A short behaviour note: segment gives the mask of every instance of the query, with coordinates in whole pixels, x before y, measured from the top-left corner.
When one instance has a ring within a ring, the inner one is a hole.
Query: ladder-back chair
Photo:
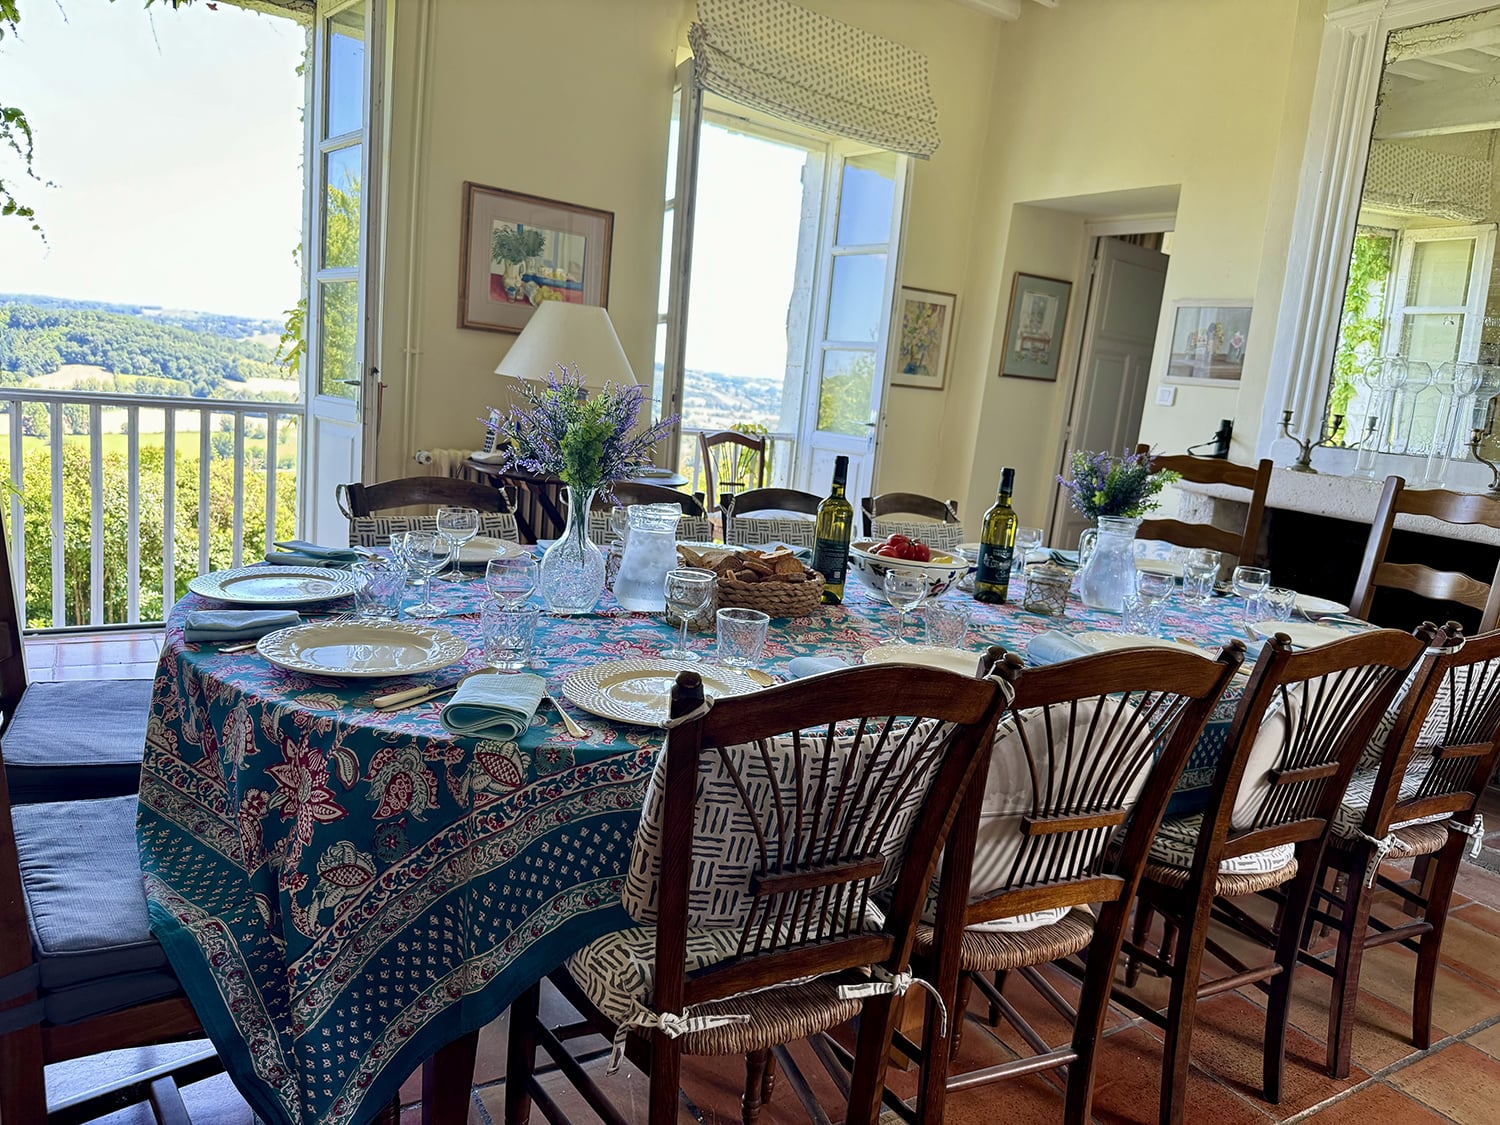
[[[884,493],[861,499],[862,532],[866,538],[884,539],[894,533],[904,534],[949,552],[963,542],[963,526],[959,519],[956,500],[941,501],[924,495],[912,493]]]
[[[748,434],[735,430],[700,432],[698,436],[699,456],[704,471],[706,504],[709,512],[717,512],[722,508],[725,496],[751,488],[764,488],[768,442],[764,435]]]
[[[1153,471],[1169,470],[1194,483],[1229,485],[1249,491],[1249,507],[1242,527],[1232,531],[1209,524],[1192,523],[1170,518],[1156,518],[1143,520],[1137,533],[1137,539],[1160,540],[1187,548],[1207,548],[1238,559],[1240,565],[1254,565],[1260,557],[1260,537],[1273,465],[1271,460],[1263,459],[1254,467],[1234,463],[1224,459],[1204,458],[1187,455],[1153,455],[1147,444],[1137,446],[1137,454],[1150,455]]]

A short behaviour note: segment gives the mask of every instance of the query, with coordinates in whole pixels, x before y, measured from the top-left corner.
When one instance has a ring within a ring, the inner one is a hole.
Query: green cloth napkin
[[[268,553],[265,558],[266,563],[273,565],[289,565],[306,567],[339,568],[348,568],[353,560],[346,561],[296,552],[280,552],[274,551]]]
[[[545,681],[541,676],[529,673],[508,674],[485,673],[468,676],[459,686],[451,700],[441,711],[441,721],[444,727],[456,735],[513,741],[526,731],[545,694]]]
[[[295,610],[199,610],[188,613],[184,622],[184,641],[196,643],[257,639],[280,629],[302,624],[300,615]]]
[[[291,540],[289,541],[278,541],[273,545],[285,551],[349,563],[358,562],[363,555],[359,550],[349,547],[329,547],[302,540]]]

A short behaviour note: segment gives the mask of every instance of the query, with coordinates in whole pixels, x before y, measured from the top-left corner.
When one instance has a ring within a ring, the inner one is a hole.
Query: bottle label
[[[844,584],[847,572],[849,547],[846,541],[831,539],[817,539],[815,545],[813,559],[813,568],[822,574],[827,585],[838,586]]]
[[[981,548],[976,577],[976,582],[1003,585],[1008,584],[1014,552],[1011,546],[984,544]]]

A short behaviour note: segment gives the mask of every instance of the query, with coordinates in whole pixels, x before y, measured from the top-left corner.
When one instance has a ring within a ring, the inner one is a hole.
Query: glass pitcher
[[[1096,544],[1081,572],[1079,594],[1084,606],[1116,613],[1122,612],[1126,596],[1135,593],[1136,567],[1134,549],[1134,539],[1141,521],[1137,518],[1115,517],[1099,517]]]
[[[614,588],[615,598],[622,608],[641,613],[661,612],[665,610],[664,583],[667,573],[677,566],[676,531],[682,512],[676,504],[629,505],[627,512],[629,531]]]

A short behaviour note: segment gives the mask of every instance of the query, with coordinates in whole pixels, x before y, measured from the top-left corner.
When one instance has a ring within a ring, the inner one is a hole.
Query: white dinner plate
[[[1094,652],[1102,652],[1138,648],[1171,648],[1201,656],[1208,655],[1204,648],[1179,640],[1134,634],[1116,633],[1097,631],[1087,631],[1073,635],[1074,640]]]
[[[238,605],[288,607],[313,603],[352,595],[362,587],[364,579],[354,572],[327,568],[272,565],[238,568],[213,572],[195,577],[188,584],[190,591],[205,597]]]
[[[271,663],[292,671],[310,674],[362,678],[412,675],[444,668],[464,658],[468,644],[450,632],[429,626],[403,622],[354,621],[317,623],[283,629],[261,638],[256,646],[259,653]]]
[[[1319,598],[1309,595],[1297,594],[1294,605],[1295,609],[1314,620],[1318,617],[1336,614],[1347,614],[1349,606],[1327,599]]]
[[[924,644],[887,644],[868,649],[862,657],[865,664],[895,663],[914,664],[953,672],[970,677],[977,675],[980,654],[970,651]]]
[[[1350,637],[1361,631],[1358,627],[1336,627],[1328,625],[1293,621],[1264,620],[1248,626],[1259,637],[1267,639],[1278,633],[1284,633],[1295,648],[1302,649],[1316,647]]]
[[[491,559],[519,557],[526,552],[526,548],[519,544],[506,540],[488,537],[476,537],[460,547],[458,553],[458,559],[461,566],[485,566]]]
[[[700,674],[706,697],[718,698],[749,693],[760,689],[760,685],[742,673],[715,665],[660,659],[625,659],[596,664],[572,671],[561,685],[562,694],[582,710],[600,717],[630,724],[661,727],[668,717],[671,690],[679,672],[686,670]]]

